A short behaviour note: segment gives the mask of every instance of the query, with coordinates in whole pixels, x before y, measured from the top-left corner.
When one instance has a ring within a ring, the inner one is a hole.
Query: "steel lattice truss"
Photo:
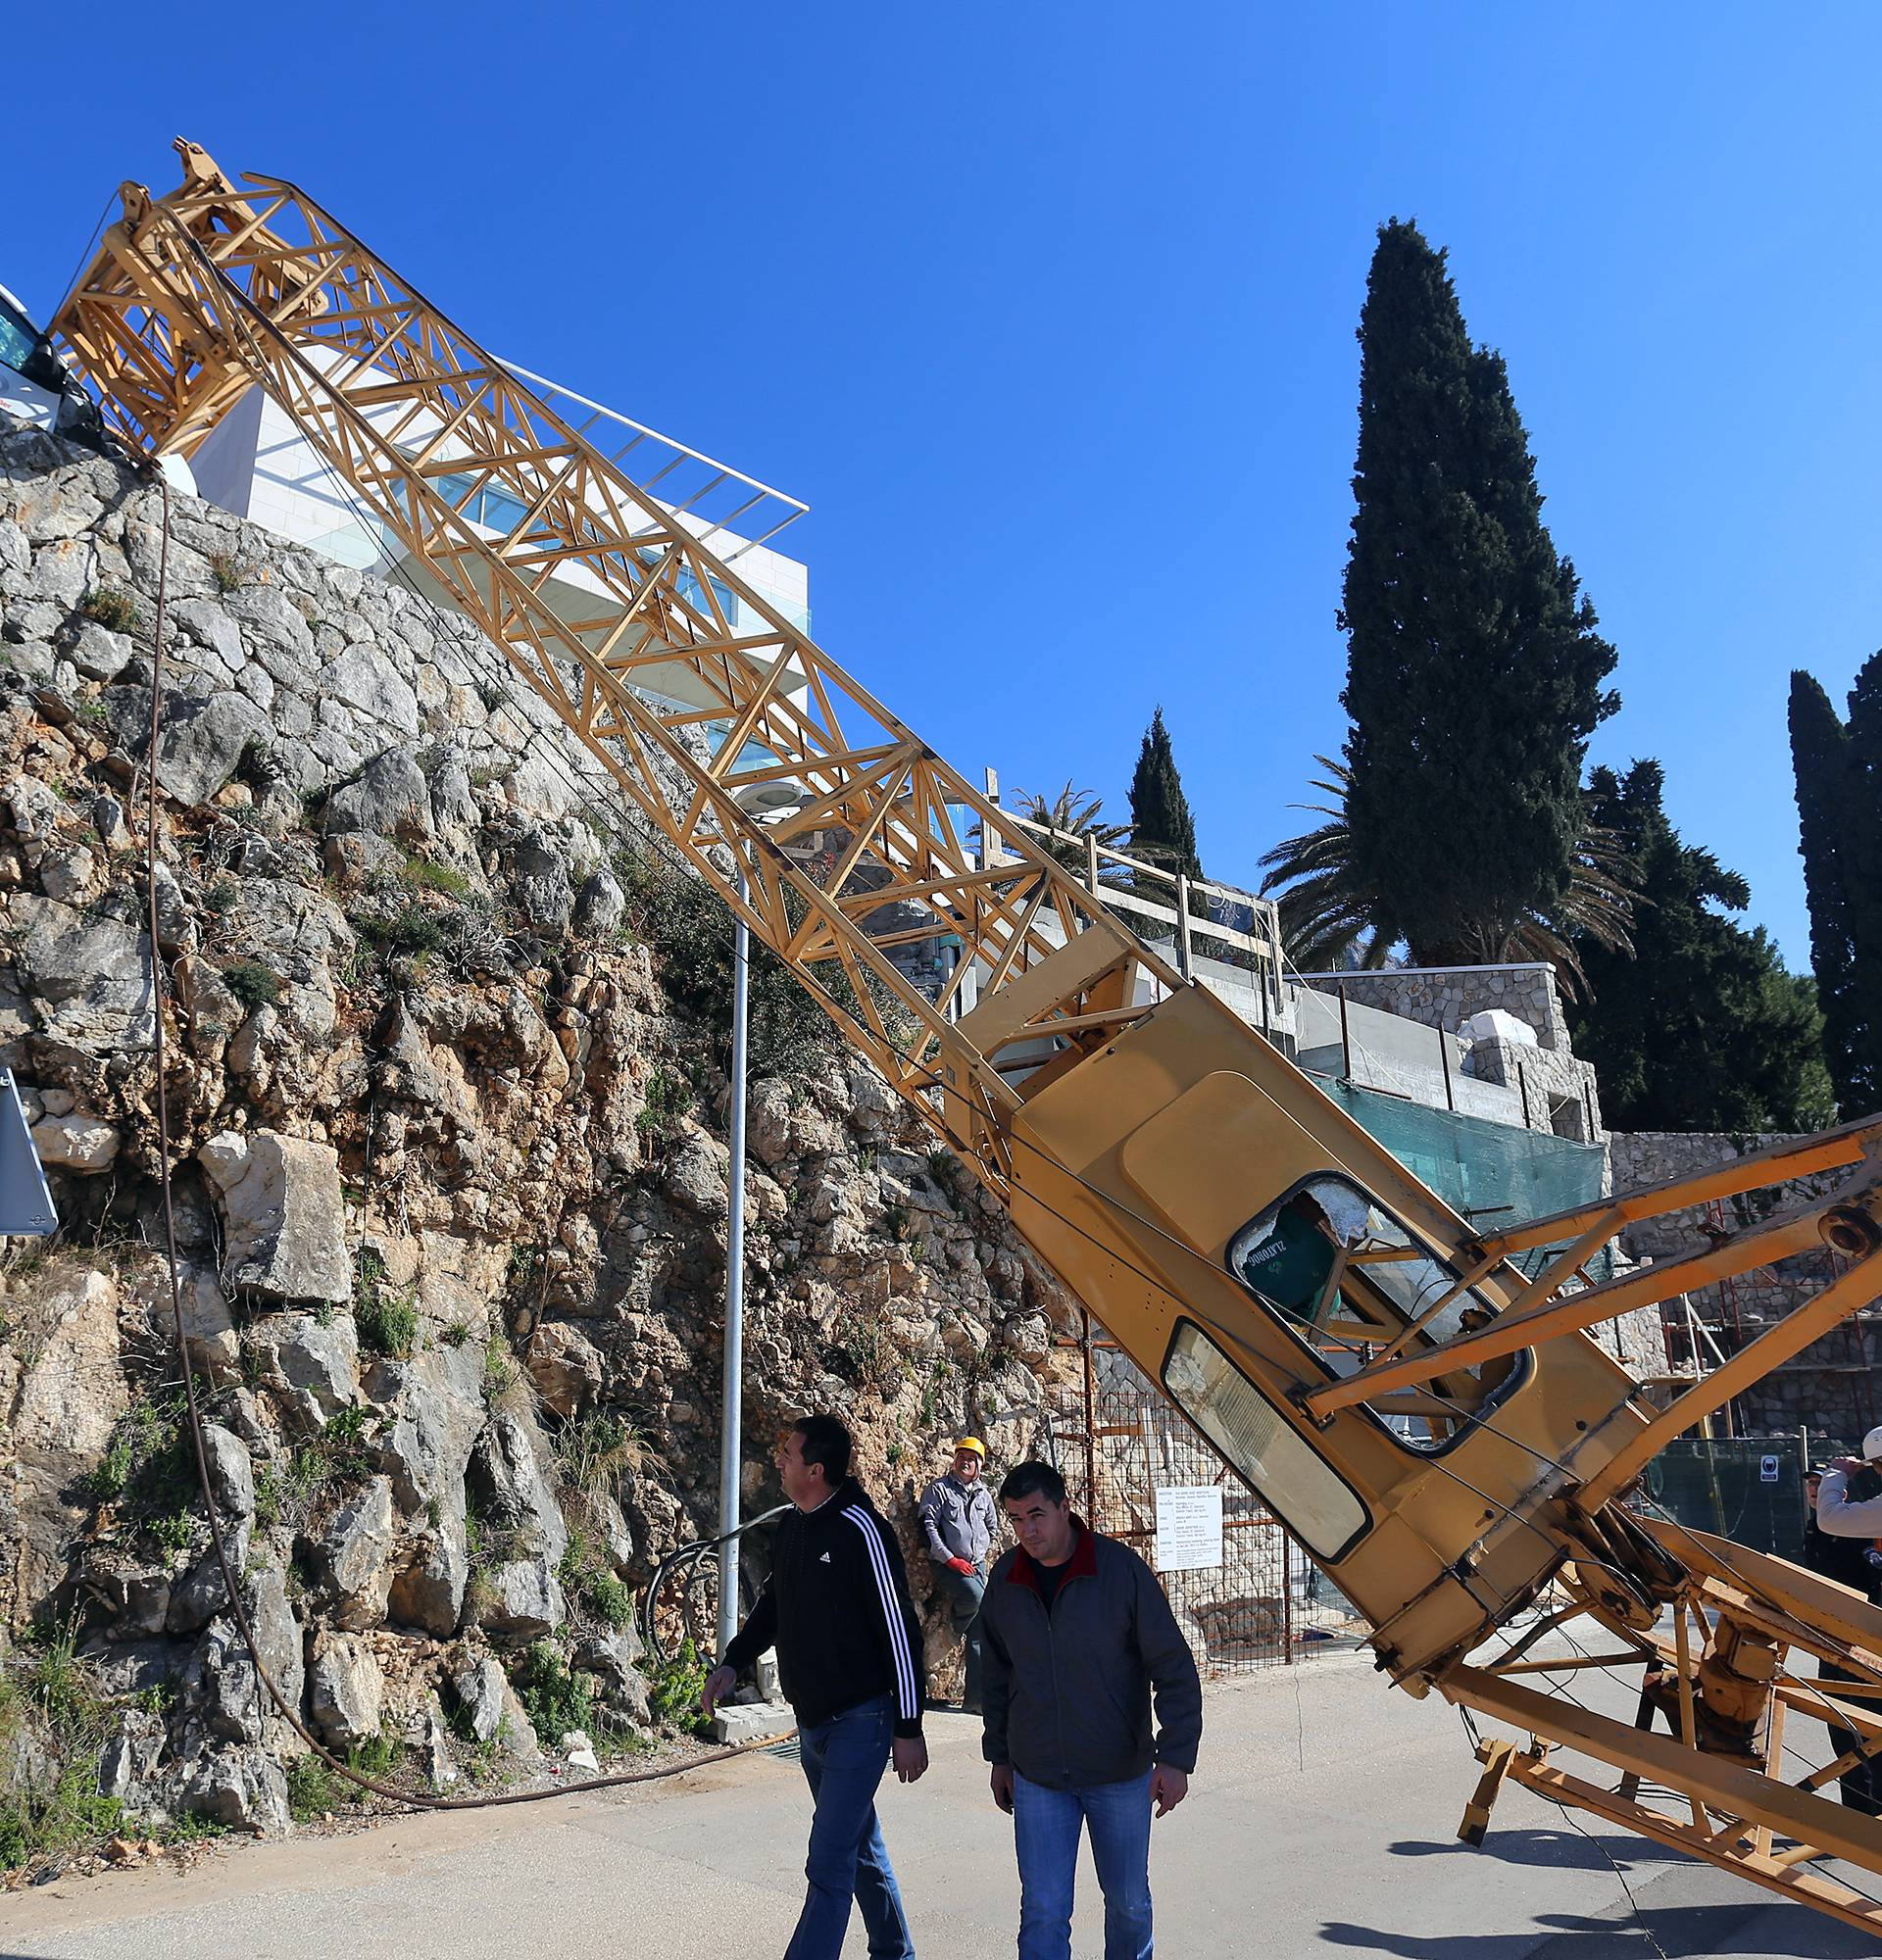
[[[181,143],[187,181],[163,200],[126,185],[124,219],[105,234],[100,277],[80,282],[58,326],[125,439],[144,453],[189,455],[235,398],[257,382],[287,410],[310,445],[454,604],[476,621],[645,817],[805,983],[891,1081],[990,1182],[1001,1180],[1003,1116],[1017,1101],[988,1053],[957,1025],[955,992],[977,966],[990,994],[1078,937],[1098,934],[1106,952],[1067,995],[1034,1002],[1024,1026],[1003,1029],[1005,1046],[1049,1032],[1087,1047],[1137,1012],[1125,971],[1168,988],[1179,977],[1114,921],[1063,869],[1021,837],[1006,838],[989,865],[970,833],[999,834],[1000,812],[690,530],[293,184],[251,177],[240,195],[199,148]],[[953,987],[931,1001],[886,957],[893,946],[941,934],[961,941]],[[738,793],[780,783],[800,793],[799,808],[768,824],[747,813]],[[634,685],[683,671],[703,706],[657,711]],[[785,847],[818,828],[849,835],[832,862],[810,869]],[[524,514],[497,538],[466,513],[491,490],[513,500]],[[593,603],[570,616],[570,572]]]

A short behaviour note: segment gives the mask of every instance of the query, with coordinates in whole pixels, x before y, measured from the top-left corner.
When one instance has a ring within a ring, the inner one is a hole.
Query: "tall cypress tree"
[[[1847,1114],[1853,1118],[1882,1109],[1882,652],[1876,653],[1857,671],[1848,702],[1849,762],[1841,808],[1842,827],[1839,852],[1845,870],[1852,956],[1853,1024],[1857,1045],[1852,1057]]]
[[[1794,670],[1790,683],[1789,727],[1810,930],[1811,964],[1824,1022],[1824,1052],[1841,1108],[1852,1115],[1870,1108],[1870,1035],[1858,979],[1853,933],[1851,876],[1860,861],[1852,856],[1852,814],[1857,801],[1849,732],[1820,685],[1808,672]]]
[[[1578,794],[1587,736],[1619,703],[1603,685],[1616,662],[1567,559],[1559,559],[1542,518],[1533,464],[1500,355],[1471,345],[1444,258],[1410,221],[1381,226],[1361,321],[1361,418],[1354,517],[1340,621],[1350,640],[1345,705],[1354,722],[1345,750],[1354,776],[1346,809],[1362,875],[1387,896],[1417,960],[1439,964],[1498,957],[1525,917],[1553,915],[1566,889],[1582,817]]]
[[[1165,869],[1199,879],[1202,874],[1197,850],[1195,827],[1174,760],[1172,745],[1159,705],[1143,739],[1129,793],[1133,852]]]
[[[1684,844],[1663,811],[1661,765],[1651,760],[1635,762],[1623,779],[1608,768],[1594,770],[1589,789],[1596,820],[1630,840],[1645,901],[1634,917],[1632,955],[1589,943],[1581,949],[1592,996],[1569,1009],[1574,1051],[1599,1069],[1605,1117],[1617,1130],[1730,1131],[1811,1130],[1832,1119],[1833,1095],[1821,1049],[1822,1024],[1808,980],[1789,973],[1763,928],[1746,930],[1715,907],[1741,910],[1750,903],[1749,885],[1709,852]]]

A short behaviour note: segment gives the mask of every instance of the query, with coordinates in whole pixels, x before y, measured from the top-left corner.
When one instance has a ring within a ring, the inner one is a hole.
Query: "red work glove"
[[[949,1559],[947,1563],[948,1569],[964,1576],[971,1576],[975,1569],[972,1563],[967,1559],[958,1556]]]

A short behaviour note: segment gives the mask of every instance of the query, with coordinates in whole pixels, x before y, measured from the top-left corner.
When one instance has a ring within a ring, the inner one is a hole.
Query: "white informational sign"
[[[1220,1486],[1161,1488],[1156,1491],[1156,1527],[1155,1565],[1160,1573],[1217,1568],[1223,1564],[1223,1511]]]
[[[1777,1454],[1763,1454],[1760,1458],[1760,1482],[1766,1484],[1776,1484],[1779,1480],[1779,1469],[1780,1459]]]

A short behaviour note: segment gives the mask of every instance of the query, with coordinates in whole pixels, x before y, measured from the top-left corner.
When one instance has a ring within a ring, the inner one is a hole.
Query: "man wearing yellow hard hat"
[[[937,1583],[950,1603],[953,1631],[966,1642],[966,1677],[962,1706],[965,1712],[977,1713],[981,1707],[979,1613],[984,1595],[990,1548],[999,1519],[992,1499],[980,1479],[987,1449],[977,1437],[964,1435],[956,1440],[952,1468],[929,1484],[921,1498],[919,1512]]]

